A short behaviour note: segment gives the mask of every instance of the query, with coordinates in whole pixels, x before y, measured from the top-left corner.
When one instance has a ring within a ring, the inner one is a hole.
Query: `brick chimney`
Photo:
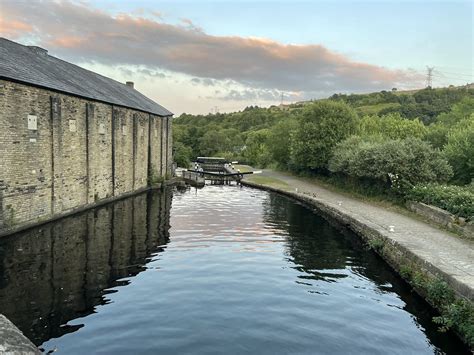
[[[134,86],[134,82],[130,81],[128,81],[127,80],[126,85],[132,88],[133,90]]]
[[[28,46],[29,49],[35,53],[39,55],[47,55],[48,51],[48,50],[45,49],[37,46]]]

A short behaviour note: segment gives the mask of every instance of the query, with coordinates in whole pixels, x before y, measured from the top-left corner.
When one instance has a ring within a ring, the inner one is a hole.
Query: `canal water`
[[[438,332],[431,319],[435,314],[381,259],[361,245],[357,236],[339,231],[303,205],[276,194],[235,186],[207,186],[201,190],[154,192],[133,197],[0,240],[0,311],[16,324],[33,342],[47,351],[55,348],[58,354],[287,354],[461,354],[469,352],[453,334]]]

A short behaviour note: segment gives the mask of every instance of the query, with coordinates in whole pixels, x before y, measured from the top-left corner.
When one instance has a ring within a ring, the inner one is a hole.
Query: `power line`
[[[472,80],[473,77],[462,77],[449,75],[439,74],[435,74],[437,73],[433,74],[433,77],[441,79],[451,79],[467,81]]]
[[[452,70],[471,71],[473,70],[473,67],[464,67],[446,66],[442,66],[438,65],[435,67],[450,70]]]
[[[436,71],[442,74],[449,74],[459,76],[466,76],[473,77],[473,74],[471,74],[457,73],[442,71]]]
[[[434,67],[428,67],[427,65],[427,72],[426,87],[432,88],[432,83],[433,73]]]
[[[450,77],[454,77],[459,78],[459,77],[472,78],[474,77],[474,75],[470,74],[453,73],[449,72],[439,71],[437,70],[434,75]]]

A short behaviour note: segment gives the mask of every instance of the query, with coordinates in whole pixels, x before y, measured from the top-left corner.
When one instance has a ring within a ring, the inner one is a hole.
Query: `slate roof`
[[[169,116],[173,114],[163,107],[127,85],[72,64],[50,55],[44,50],[38,47],[25,46],[15,42],[0,37],[0,78],[7,79],[42,87],[90,99],[96,100],[143,111],[161,116]]]

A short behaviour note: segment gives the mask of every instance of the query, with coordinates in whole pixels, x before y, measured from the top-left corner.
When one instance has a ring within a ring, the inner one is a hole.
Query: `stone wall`
[[[22,226],[33,224],[59,216],[127,194],[147,188],[149,183],[170,176],[172,158],[171,139],[171,119],[109,104],[97,102],[0,79],[0,235],[5,234]]]
[[[152,190],[55,221],[45,224],[39,228],[29,229],[4,239],[0,253],[0,301],[2,313],[7,317],[37,346],[49,339],[71,332],[81,327],[75,324],[64,326],[68,321],[93,313],[96,306],[107,303],[107,289],[128,284],[130,278],[147,269],[145,265],[151,256],[155,257],[169,240],[169,226],[172,190],[159,191]],[[2,343],[0,330],[0,348]]]
[[[407,204],[407,208],[421,216],[427,218],[429,221],[439,225],[446,228],[467,238],[474,239],[474,225],[472,221],[467,223],[463,218],[456,217],[456,216],[446,211],[435,206],[428,205],[420,202],[408,201]]]

